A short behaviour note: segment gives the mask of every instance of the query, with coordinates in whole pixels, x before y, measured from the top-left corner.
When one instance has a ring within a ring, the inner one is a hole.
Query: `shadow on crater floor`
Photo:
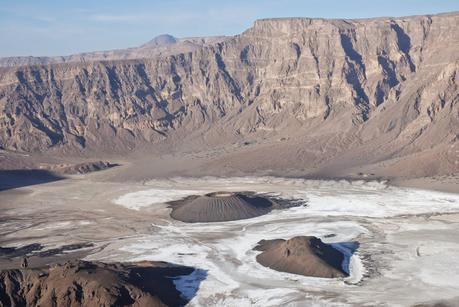
[[[333,243],[329,244],[334,248],[338,250],[343,254],[344,258],[342,262],[342,269],[348,274],[350,274],[350,269],[349,267],[350,263],[350,259],[360,246],[360,243],[356,241],[351,241],[349,242],[345,242]]]
[[[61,180],[66,178],[54,174],[46,170],[32,169],[28,169],[26,170],[0,170],[0,191],[18,188],[28,186],[46,183]]]

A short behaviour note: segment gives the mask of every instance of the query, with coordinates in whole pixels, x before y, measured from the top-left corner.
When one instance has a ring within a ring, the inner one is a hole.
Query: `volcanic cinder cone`
[[[342,264],[345,256],[339,251],[315,237],[305,236],[301,236],[286,240],[279,239],[275,240],[264,240],[260,241],[254,250],[264,251],[255,258],[262,265],[278,271],[314,277],[331,278],[343,277],[348,275],[342,268]]]
[[[172,207],[171,217],[178,220],[191,223],[198,222],[218,222],[229,221],[252,218],[269,213],[273,207],[273,203],[268,199],[262,197],[248,196],[241,193],[217,192],[200,196],[188,198],[174,203]]]

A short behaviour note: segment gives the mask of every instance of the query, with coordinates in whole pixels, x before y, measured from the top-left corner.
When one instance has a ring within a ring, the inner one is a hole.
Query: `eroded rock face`
[[[218,42],[211,43],[188,52],[139,60],[125,60],[0,68],[0,147],[13,150],[34,151],[55,150],[69,152],[98,150],[123,153],[143,144],[184,144],[200,138],[212,145],[223,144],[246,137],[277,138],[278,134],[298,138],[299,147],[321,152],[327,148],[327,155],[319,159],[329,160],[355,148],[364,156],[371,152],[372,162],[420,154],[419,159],[429,160],[441,152],[442,161],[429,164],[430,173],[442,173],[455,166],[454,159],[446,149],[457,142],[456,132],[458,127],[459,13],[442,15],[358,20],[333,20],[297,18],[259,20],[249,29],[240,35]]]
[[[259,242],[255,249],[263,252],[255,258],[262,265],[278,271],[308,276],[314,277],[331,278],[344,277],[349,275],[343,270],[342,266],[345,257],[342,253],[331,246],[322,242],[319,238],[313,237],[300,236],[285,240],[281,239],[275,240],[263,240]]]
[[[152,263],[148,262],[133,264],[106,264],[97,262],[71,261],[64,264],[41,269],[25,269],[5,270],[0,272],[0,305],[5,306],[181,306],[187,303],[173,284],[172,277],[189,274],[195,269],[186,267],[172,267],[164,263]]]
[[[190,52],[200,48],[226,40],[228,37],[224,36],[177,38],[167,34],[163,34],[156,37],[150,41],[138,47],[123,49],[119,49],[104,51],[99,51],[82,53],[66,56],[43,57],[30,56],[8,57],[0,58],[0,67],[9,67],[35,65],[44,65],[66,63],[80,63],[107,60],[116,60],[139,59]]]

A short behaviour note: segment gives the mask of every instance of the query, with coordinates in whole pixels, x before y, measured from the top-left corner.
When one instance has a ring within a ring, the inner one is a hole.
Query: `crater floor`
[[[348,181],[314,181],[273,177],[205,178],[177,178],[152,180],[141,183],[99,181],[97,176],[83,175],[69,179],[0,192],[0,247],[24,246],[35,243],[45,246],[40,252],[71,244],[92,243],[85,247],[49,257],[30,257],[29,263],[31,267],[74,257],[108,262],[150,260],[168,261],[198,268],[194,273],[176,280],[177,288],[192,301],[188,305],[241,306],[305,306],[341,306],[363,304],[374,306],[408,306],[416,303],[454,299],[459,291],[459,261],[457,254],[459,247],[459,195],[406,188],[392,187],[380,182]],[[296,236],[315,236],[346,253],[350,277],[327,279],[308,277],[280,272],[264,267],[255,260],[260,251],[252,250],[260,240],[287,239]],[[249,219],[216,223],[185,223],[171,218],[167,202],[180,199],[189,195],[248,190],[286,199],[303,200],[304,204],[283,210],[273,210],[267,214]],[[21,257],[11,258],[0,257],[0,269],[20,266]],[[360,244],[355,251],[355,241]]]

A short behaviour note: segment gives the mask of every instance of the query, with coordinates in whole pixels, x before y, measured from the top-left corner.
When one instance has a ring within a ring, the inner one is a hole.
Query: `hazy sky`
[[[225,35],[237,34],[251,26],[254,20],[259,18],[300,16],[309,17],[352,18],[382,16],[397,16],[434,13],[452,11],[459,11],[459,0],[282,0],[165,0],[161,1],[151,0],[128,1],[104,0],[81,0],[77,1],[59,0],[0,0],[0,56],[27,55],[65,55],[78,52],[130,47],[139,45],[160,34],[168,33],[178,37],[192,36]]]

